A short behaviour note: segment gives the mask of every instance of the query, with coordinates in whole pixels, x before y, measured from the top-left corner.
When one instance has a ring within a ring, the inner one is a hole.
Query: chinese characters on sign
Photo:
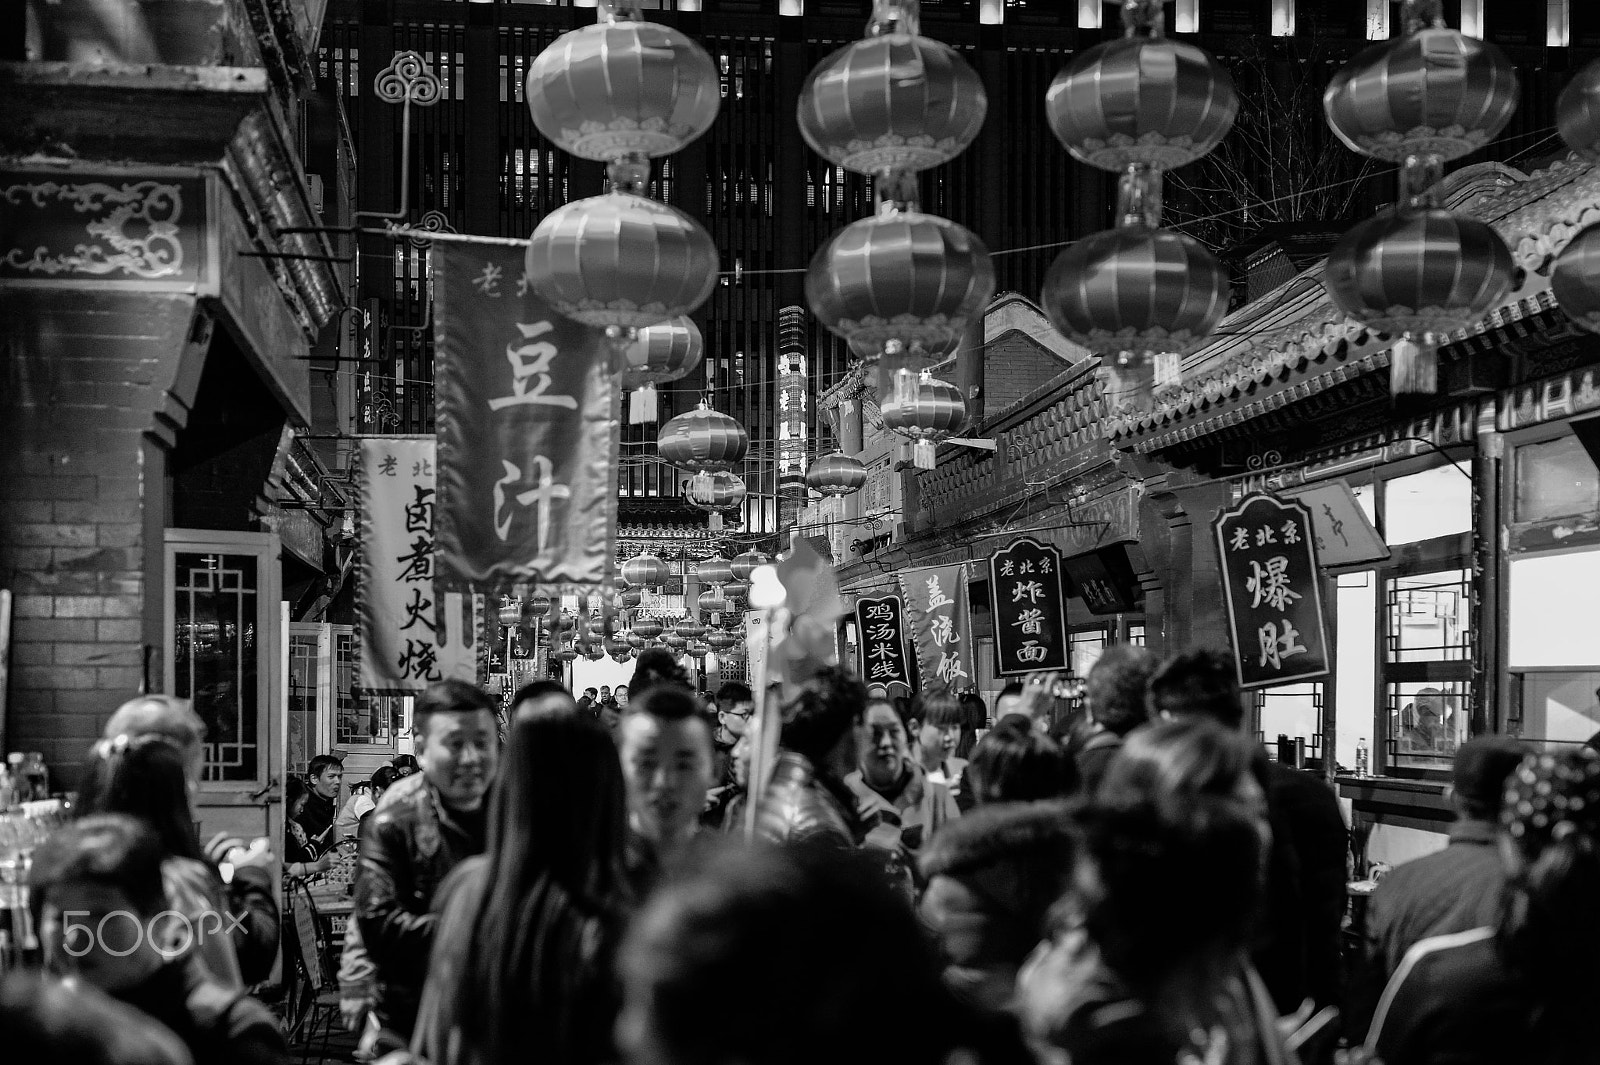
[[[863,598],[858,601],[856,611],[859,634],[860,659],[859,674],[867,684],[904,685],[908,691],[912,688],[905,649],[903,601],[896,594],[877,598]]]
[[[991,598],[998,676],[1009,676],[1041,670],[1067,670],[1066,620],[1060,551],[1030,538],[1021,538],[992,556],[989,562]]]
[[[1220,557],[1238,673],[1243,687],[1268,686],[1319,677],[1329,672],[1320,593],[1321,583],[1310,511],[1299,503],[1259,494],[1247,497],[1238,506],[1219,515],[1214,526]]]
[[[611,578],[616,512],[613,472],[618,444],[614,391],[604,335],[558,315],[534,295],[525,277],[522,254],[510,247],[438,247],[435,386],[438,399],[438,568],[441,585],[491,591],[522,584],[596,586]]]
[[[904,596],[906,611],[913,632],[920,677],[924,688],[940,684],[958,692],[973,689],[975,684],[968,586],[968,566],[961,564],[903,571],[899,578]]]
[[[462,596],[450,594],[454,609],[445,609],[434,589],[435,449],[432,437],[361,438],[360,444],[362,533],[360,559],[361,676],[359,686],[366,695],[416,695],[431,682],[450,676],[471,680],[476,675],[471,612],[462,610]]]

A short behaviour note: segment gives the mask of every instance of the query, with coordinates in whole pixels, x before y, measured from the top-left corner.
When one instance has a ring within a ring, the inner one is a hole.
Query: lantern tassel
[[[719,531],[723,529],[723,519],[720,513],[713,512],[710,516],[709,521],[709,527],[711,531]]]
[[[1430,338],[1415,339],[1406,335],[1393,347],[1390,354],[1391,394],[1396,397],[1411,395],[1433,395],[1438,389],[1438,367],[1437,348]]]
[[[936,467],[935,457],[936,453],[936,446],[933,440],[919,439],[913,443],[913,463],[916,468],[932,470]]]
[[[629,420],[631,424],[653,423],[659,420],[658,391],[652,382],[630,393]]]

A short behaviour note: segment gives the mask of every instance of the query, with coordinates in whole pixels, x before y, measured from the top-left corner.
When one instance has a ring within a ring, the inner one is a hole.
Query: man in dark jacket
[[[860,724],[866,703],[865,689],[858,680],[837,670],[826,670],[801,697],[798,708],[782,727],[779,756],[757,812],[757,831],[762,838],[782,844],[815,843],[851,850],[865,840],[866,830],[855,814],[855,797],[843,778],[855,770],[857,759],[856,727]]]
[[[1313,775],[1266,759],[1263,752],[1258,770],[1264,788],[1273,835],[1269,866],[1263,937],[1252,957],[1280,1012],[1293,1013],[1308,996],[1320,1007],[1341,1004],[1339,933],[1345,905],[1347,830],[1333,790]],[[1150,715],[1175,718],[1190,714],[1206,715],[1231,728],[1245,727],[1243,699],[1232,659],[1220,651],[1196,650],[1169,657],[1150,677],[1147,705]]]
[[[324,754],[313,757],[310,761],[306,778],[308,792],[306,801],[295,819],[305,833],[311,849],[319,855],[330,851],[337,842],[335,824],[337,817],[343,770],[342,761],[331,755]]]
[[[361,939],[376,970],[378,997],[375,1011],[382,1027],[408,1040],[414,1026],[437,918],[430,910],[436,889],[455,865],[485,848],[486,827],[485,795],[492,780],[498,756],[496,704],[485,692],[463,681],[446,680],[431,685],[417,701],[414,716],[422,773],[402,780],[388,790],[381,805],[363,821],[355,896],[355,912]]]
[[[1155,663],[1152,655],[1142,647],[1123,644],[1110,647],[1089,671],[1086,680],[1085,700],[1091,728],[1086,738],[1072,750],[1084,794],[1094,795],[1106,767],[1121,748],[1125,736],[1148,720],[1145,694]]]

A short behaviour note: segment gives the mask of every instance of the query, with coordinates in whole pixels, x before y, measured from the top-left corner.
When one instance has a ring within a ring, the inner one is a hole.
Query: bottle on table
[[[1355,758],[1355,772],[1358,777],[1365,777],[1370,775],[1370,757],[1367,739],[1363,737],[1358,740]]]

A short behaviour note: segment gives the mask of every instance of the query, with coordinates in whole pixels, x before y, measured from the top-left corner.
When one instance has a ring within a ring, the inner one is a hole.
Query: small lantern
[[[686,647],[689,642],[688,638],[674,634],[670,634],[663,638],[663,642],[667,647],[680,651]]]
[[[696,620],[691,616],[678,623],[673,630],[675,635],[687,639],[694,639],[702,637],[707,634],[709,628]]]
[[[642,605],[643,596],[640,591],[631,588],[622,592],[619,597],[619,609],[630,610],[636,609]]]
[[[965,404],[959,389],[924,372],[919,375],[903,369],[897,376],[891,395],[882,401],[880,411],[884,426],[913,441],[914,464],[921,469],[934,469],[937,443],[957,434],[967,422]]]
[[[742,479],[730,473],[697,473],[685,487],[685,499],[691,505],[711,514],[710,527],[713,531],[723,527],[722,512],[736,510],[741,506],[746,497],[746,487]]]
[[[550,614],[552,607],[552,601],[548,596],[541,593],[535,593],[526,600],[523,605],[523,616],[526,621],[536,623]]]
[[[723,595],[730,600],[742,600],[747,597],[750,589],[750,583],[743,581],[735,580],[722,585]]]
[[[625,389],[633,390],[630,396],[630,423],[655,422],[658,418],[657,385],[680,380],[695,369],[702,360],[704,343],[700,330],[690,318],[682,315],[669,321],[644,328],[623,348],[620,355],[621,371],[618,384]]]
[[[662,428],[658,436],[658,452],[664,460],[682,469],[705,473],[728,472],[744,458],[749,444],[748,433],[734,418],[712,409],[702,401],[697,409],[669,420]]]
[[[700,594],[697,600],[698,607],[704,614],[725,614],[731,610],[731,606],[727,598],[722,594],[715,591],[707,591]]]
[[[719,556],[714,556],[702,562],[697,566],[696,573],[700,582],[707,585],[725,585],[733,579],[733,572],[730,561]]]
[[[759,566],[769,564],[771,560],[765,553],[755,550],[750,550],[739,554],[732,559],[730,564],[734,577],[740,581],[748,582],[755,569]]]
[[[520,603],[513,597],[502,597],[502,601],[497,614],[497,619],[501,627],[508,628],[518,625],[522,619],[522,609]]]
[[[645,639],[652,639],[661,635],[663,627],[659,621],[649,618],[636,619],[630,630],[636,635]]]
[[[656,588],[663,584],[667,577],[667,567],[658,556],[646,552],[627,560],[622,567],[622,577],[630,586]]]
[[[806,484],[811,489],[829,497],[840,497],[858,492],[864,485],[867,478],[866,467],[857,459],[839,451],[817,457],[806,470]]]

